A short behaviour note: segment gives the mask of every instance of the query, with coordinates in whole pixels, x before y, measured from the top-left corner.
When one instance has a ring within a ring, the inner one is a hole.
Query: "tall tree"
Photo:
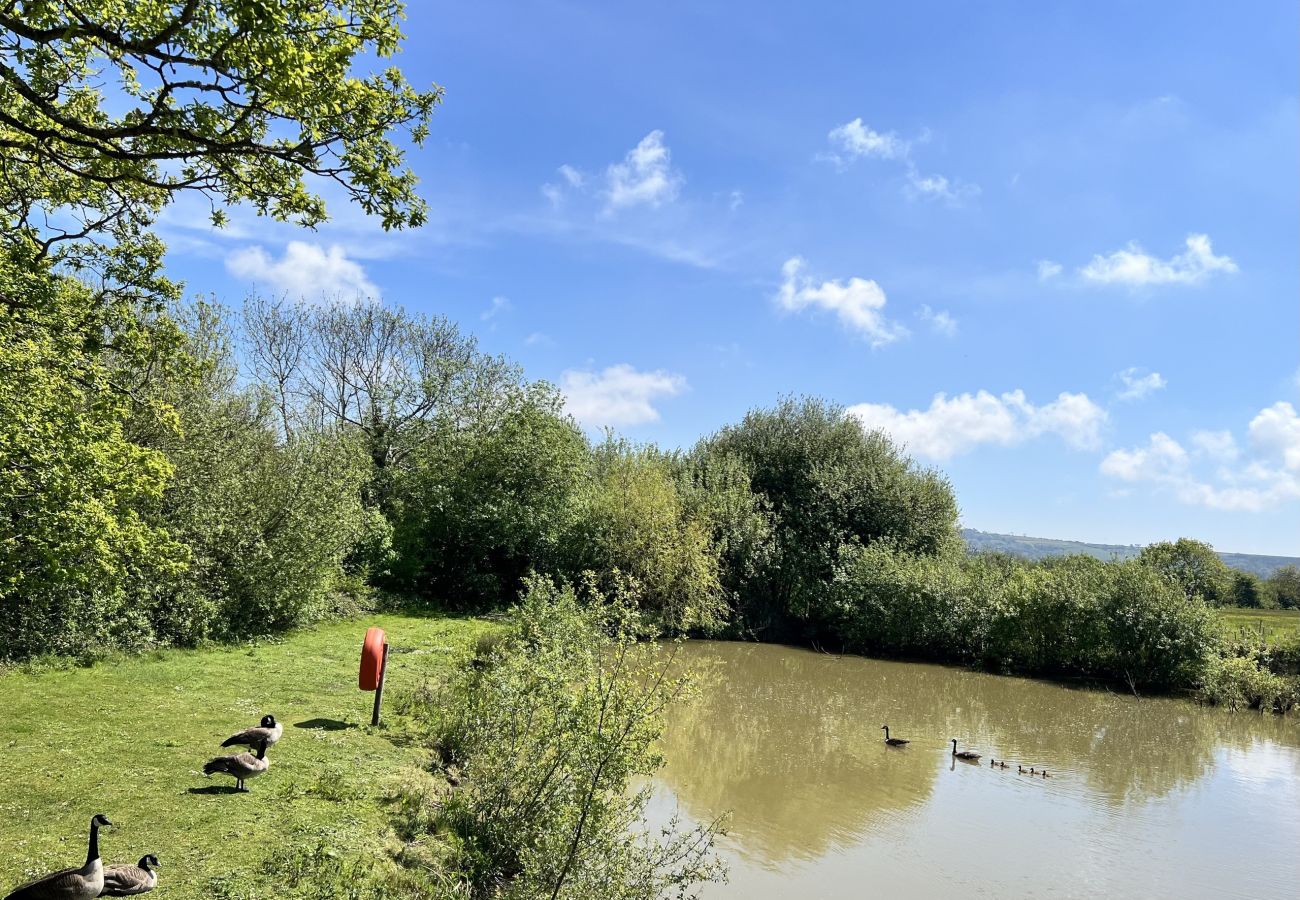
[[[1158,542],[1143,548],[1138,558],[1141,563],[1160,572],[1177,584],[1188,599],[1198,598],[1214,607],[1230,601],[1232,593],[1232,572],[1208,543],[1180,537],[1176,542]]]
[[[374,69],[400,47],[403,4],[387,0],[224,0],[31,0],[0,5],[0,476],[0,653],[30,652],[13,637],[39,638],[42,623],[70,623],[95,638],[131,570],[179,563],[175,546],[141,518],[167,485],[169,468],[163,455],[130,442],[123,423],[143,410],[174,426],[175,413],[137,390],[140,381],[170,367],[180,373],[187,367],[183,336],[164,312],[181,291],[163,272],[164,244],[149,230],[162,208],[184,192],[207,198],[214,223],[224,223],[226,206],[243,203],[270,217],[314,226],[327,218],[320,188],[329,182],[387,227],[419,226],[426,214],[399,142],[403,134],[420,144],[441,90],[416,91],[395,68]]]

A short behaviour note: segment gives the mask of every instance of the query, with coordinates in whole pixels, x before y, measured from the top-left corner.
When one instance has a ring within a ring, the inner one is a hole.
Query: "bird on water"
[[[968,761],[977,761],[981,758],[980,754],[967,750],[957,751],[957,739],[950,739],[952,746],[952,756],[958,759]]]
[[[910,741],[905,739],[895,738],[890,737],[888,725],[882,725],[882,729],[885,733],[884,741],[887,746],[900,747],[910,743]]]

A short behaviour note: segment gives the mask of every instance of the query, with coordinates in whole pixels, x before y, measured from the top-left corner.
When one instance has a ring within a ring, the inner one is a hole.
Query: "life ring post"
[[[376,695],[372,715],[372,725],[378,725],[380,721],[380,711],[385,680],[387,662],[390,648],[382,628],[372,627],[367,630],[363,643],[358,682],[359,688],[363,691],[374,691]]]
[[[376,726],[380,725],[381,705],[384,689],[387,663],[389,652],[389,645],[386,641],[383,645],[383,651],[379,677],[375,695],[371,725]]]

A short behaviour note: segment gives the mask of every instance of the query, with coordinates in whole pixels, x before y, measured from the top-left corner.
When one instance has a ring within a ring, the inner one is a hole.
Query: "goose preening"
[[[154,889],[157,885],[157,872],[153,870],[161,865],[154,854],[145,854],[136,865],[110,865],[104,869],[104,884],[102,896],[130,896],[145,893]]]
[[[898,747],[904,746],[910,742],[909,740],[896,738],[891,738],[889,732],[889,727],[886,725],[882,725],[882,729],[885,733],[884,741],[887,746]]]
[[[235,778],[237,791],[247,792],[244,782],[265,772],[269,766],[269,762],[265,757],[267,742],[263,740],[258,743],[256,755],[245,752],[234,755],[216,757],[205,764],[203,769],[205,776],[220,773],[227,774]]]
[[[81,866],[64,869],[31,881],[19,887],[7,895],[5,900],[92,900],[102,893],[104,886],[104,872],[98,844],[99,828],[113,825],[104,814],[96,814],[91,820],[86,862]]]
[[[282,724],[277,723],[273,715],[262,716],[259,726],[249,728],[231,736],[222,742],[221,746],[226,747],[238,745],[244,745],[255,749],[259,742],[265,741],[268,747],[277,743],[282,735],[283,729]]]
[[[980,754],[967,750],[957,751],[957,739],[951,739],[952,747],[952,756],[958,759],[968,761],[977,761],[981,758]]]

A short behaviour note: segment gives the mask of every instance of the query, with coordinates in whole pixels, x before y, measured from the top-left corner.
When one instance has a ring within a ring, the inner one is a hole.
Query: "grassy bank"
[[[1216,610],[1229,637],[1236,637],[1243,632],[1253,635],[1260,635],[1267,641],[1271,642],[1284,635],[1296,633],[1300,628],[1300,610],[1271,610],[1226,607]]]
[[[358,654],[365,624],[384,627],[395,650],[390,659],[389,687],[394,701],[427,680],[441,678],[489,624],[481,620],[377,614],[361,622],[331,624],[251,647],[165,652],[107,662],[90,668],[32,674],[11,671],[0,679],[0,894],[35,874],[81,862],[89,816],[102,811],[117,825],[101,839],[106,862],[134,862],[147,851],[155,853],[163,863],[160,888],[169,898],[259,898],[277,896],[276,882],[266,872],[267,860],[290,849],[328,844],[365,852],[394,846],[388,827],[388,799],[409,768],[427,759],[417,744],[403,739],[403,721],[394,715],[379,730],[369,727],[371,696],[357,691]],[[232,794],[230,778],[202,776],[202,763],[220,752],[220,740],[270,712],[286,725],[283,739],[270,753],[271,771],[250,783],[251,794]]]

